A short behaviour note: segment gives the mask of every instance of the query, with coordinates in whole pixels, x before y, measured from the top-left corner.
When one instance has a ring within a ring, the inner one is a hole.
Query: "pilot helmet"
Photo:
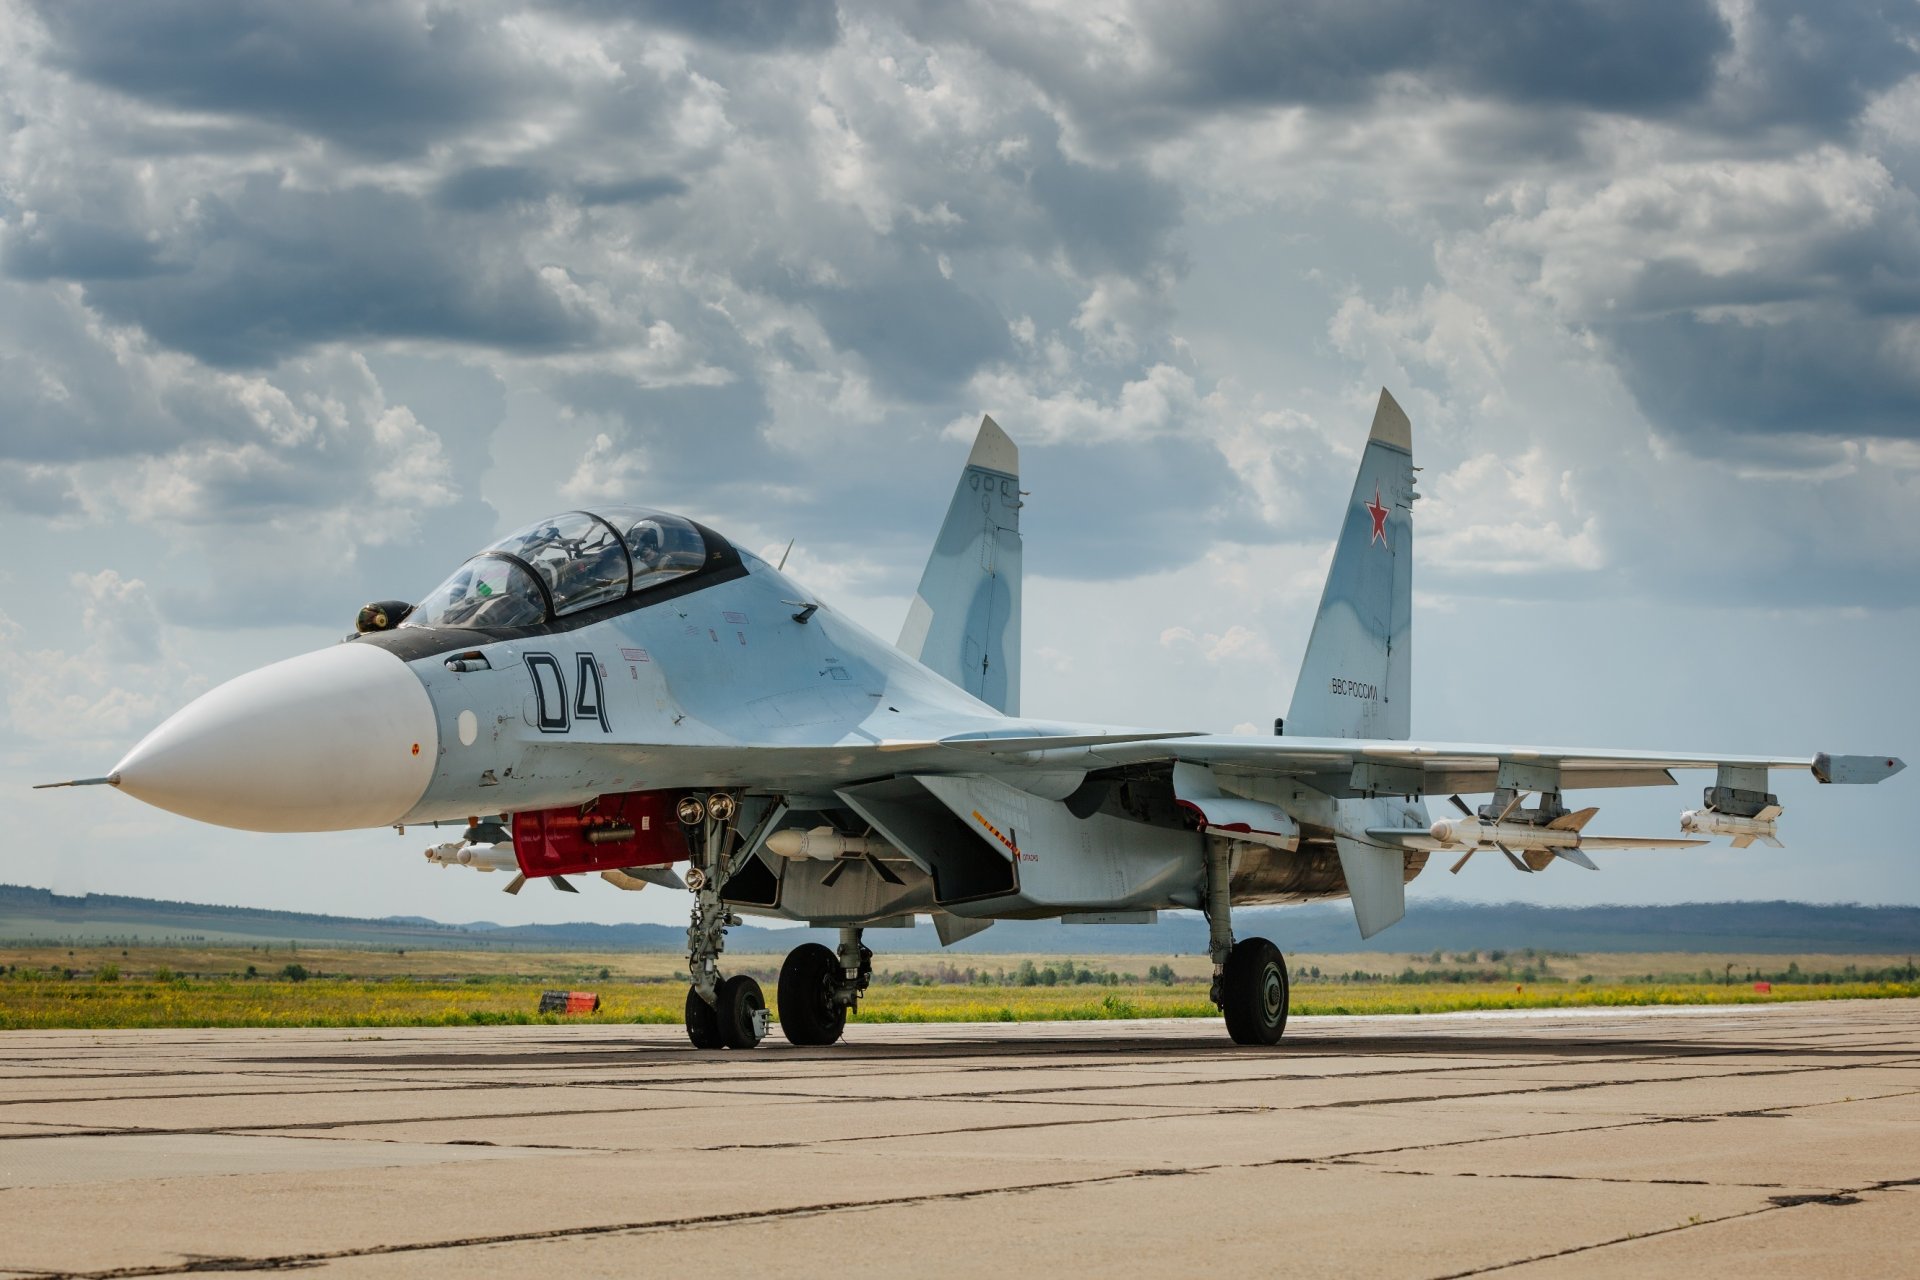
[[[664,540],[662,531],[656,521],[644,520],[633,527],[628,536],[628,542],[635,559],[651,566],[660,559],[664,551]]]

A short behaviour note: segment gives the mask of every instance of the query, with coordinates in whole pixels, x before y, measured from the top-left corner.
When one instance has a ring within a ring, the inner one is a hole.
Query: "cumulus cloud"
[[[1229,627],[1223,634],[1208,633],[1197,635],[1187,627],[1174,627],[1161,632],[1159,639],[1160,647],[1177,655],[1193,653],[1214,664],[1242,661],[1265,662],[1273,657],[1264,639],[1249,628],[1237,624]]]
[[[78,609],[85,643],[74,649],[30,647],[32,638],[22,625],[0,613],[0,672],[5,678],[7,713],[12,729],[22,740],[63,742],[124,750],[128,734],[143,731],[179,702],[205,686],[172,650],[147,583],[137,578],[126,578],[113,568],[72,574],[63,604]]]
[[[920,529],[952,483],[927,458],[964,442],[985,409],[1023,441],[1030,474],[1075,477],[1036,493],[1027,516],[1036,566],[1060,579],[1109,581],[1202,564],[1217,549],[1312,542],[1347,486],[1363,403],[1389,382],[1439,459],[1425,545],[1473,578],[1604,572],[1645,553],[1605,513],[1644,480],[1620,450],[1716,457],[1733,438],[1749,475],[1905,490],[1892,444],[1913,438],[1920,233],[1900,111],[1915,74],[1912,25],[1895,10],[1828,18],[1770,0],[1609,3],[1114,6],[597,3],[263,9],[169,0],[139,8],[22,4],[0,101],[21,125],[0,162],[0,503],[27,517],[153,530],[220,580],[254,582],[252,619],[322,615],[315,584],[349,597],[436,575],[507,521],[575,501],[635,500],[686,508],[755,540],[794,538],[876,591],[911,579],[918,552],[872,529]],[[1277,308],[1297,349],[1227,362],[1193,305],[1196,260],[1220,273],[1212,228],[1240,218],[1325,251]],[[497,386],[504,408],[472,423],[426,407],[460,378]],[[197,618],[212,583],[157,606],[166,617]],[[439,368],[396,393],[372,369]],[[307,590],[274,591],[291,563]]]
[[[1670,160],[1601,180],[1569,179],[1540,188],[1520,183],[1501,194],[1509,209],[1485,232],[1489,248],[1513,256],[1515,271],[1550,301],[1563,322],[1589,328],[1608,345],[1645,411],[1666,432],[1694,449],[1717,451],[1752,433],[1905,436],[1920,430],[1920,384],[1912,357],[1920,308],[1920,201],[1878,159],[1828,144],[1797,154],[1730,161]]]
[[[1068,104],[1082,133],[1099,143],[1115,144],[1131,136],[1171,133],[1213,112],[1290,106],[1348,110],[1363,105],[1398,79],[1417,78],[1449,91],[1510,101],[1651,114],[1668,112],[1703,99],[1712,86],[1716,59],[1732,45],[1727,22],[1711,3],[1461,3],[1433,6],[1402,0],[1276,6],[1233,0],[1169,7],[1140,3],[1107,7],[1096,22],[1076,11],[1014,2],[971,6],[925,5],[915,10],[915,27],[934,38],[962,41],[1011,66]]]
[[[772,5],[752,0],[548,0],[557,10],[603,21],[622,21],[651,26],[738,49],[764,52],[788,47],[814,50],[832,44],[839,34],[838,12],[832,0],[794,0]]]
[[[428,4],[358,4],[325,8],[295,4],[254,6],[223,0],[162,0],[128,9],[113,4],[64,1],[34,6],[48,38],[46,61],[104,89],[171,111],[240,116],[269,122],[375,155],[413,152],[451,134],[465,133],[506,118],[537,88],[538,71],[516,55],[516,42],[503,38],[500,15]]]
[[[19,738],[92,734],[118,745],[196,688],[189,666],[228,672],[340,634],[360,601],[417,593],[507,527],[568,506],[622,500],[681,510],[776,554],[795,538],[791,570],[890,632],[984,411],[1022,443],[1032,706],[1059,715],[1264,726],[1282,707],[1379,386],[1409,409],[1427,500],[1419,506],[1419,616],[1477,625],[1517,599],[1582,599],[1597,627],[1673,602],[1892,610],[1919,602],[1920,68],[1912,5],[1819,6],[1793,0],[1355,0],[933,4],[647,0],[306,5],[0,1],[0,536],[35,553],[1,566],[0,677]],[[1166,665],[1178,680],[1112,679]]]
[[[1572,471],[1553,472],[1541,449],[1536,448],[1511,459],[1488,454],[1470,458],[1424,487],[1419,513],[1423,545],[1420,554],[1444,565],[1447,573],[1469,579],[1486,575],[1556,574],[1599,569],[1606,563],[1597,517],[1584,513]]]

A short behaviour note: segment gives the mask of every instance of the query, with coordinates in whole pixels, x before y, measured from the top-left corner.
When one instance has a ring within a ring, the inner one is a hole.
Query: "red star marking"
[[[1372,518],[1373,525],[1370,543],[1386,543],[1385,534],[1385,525],[1389,512],[1380,502],[1379,484],[1376,484],[1376,491],[1372,502],[1363,505]]]

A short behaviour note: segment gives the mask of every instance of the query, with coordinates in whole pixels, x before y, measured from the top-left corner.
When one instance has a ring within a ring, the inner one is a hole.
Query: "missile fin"
[[[1553,851],[1557,856],[1589,870],[1598,871],[1599,867],[1581,849],[1576,848],[1558,848]]]
[[[1599,811],[1597,807],[1589,807],[1581,810],[1564,814],[1547,823],[1547,829],[1580,832]]]

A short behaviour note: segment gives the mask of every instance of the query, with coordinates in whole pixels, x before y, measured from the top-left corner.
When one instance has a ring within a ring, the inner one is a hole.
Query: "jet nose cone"
[[[396,655],[371,645],[348,643],[263,667],[213,689],[164,722],[130,751],[113,772],[120,789],[150,804],[204,822],[247,830],[281,832],[337,830],[388,825],[400,819],[419,801],[431,779],[438,754],[437,724],[425,686]]]

